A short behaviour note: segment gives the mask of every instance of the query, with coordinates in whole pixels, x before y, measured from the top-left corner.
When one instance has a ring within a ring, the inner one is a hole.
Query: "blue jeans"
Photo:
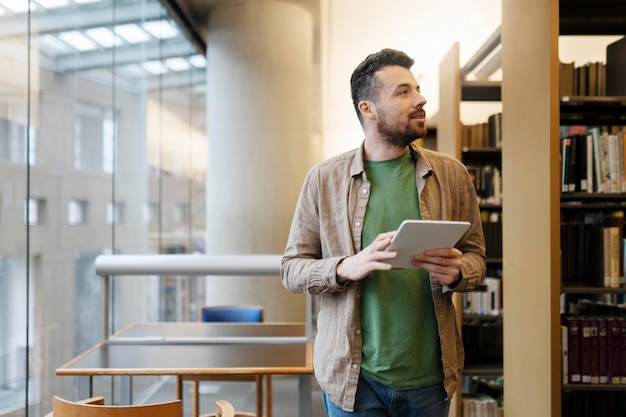
[[[448,417],[450,402],[446,400],[446,394],[442,383],[418,389],[404,390],[396,390],[383,385],[361,374],[358,382],[354,412],[348,412],[343,410],[328,399],[324,392],[323,397],[325,410],[328,417]]]

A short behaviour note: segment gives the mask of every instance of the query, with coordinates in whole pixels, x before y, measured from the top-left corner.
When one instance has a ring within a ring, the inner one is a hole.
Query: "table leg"
[[[299,387],[299,417],[312,417],[312,398],[311,400],[312,391],[311,374],[301,374],[298,381]]]
[[[120,405],[132,405],[132,376],[128,375],[120,376]]]
[[[76,376],[77,386],[77,400],[81,400],[89,398],[93,396],[92,376]]]

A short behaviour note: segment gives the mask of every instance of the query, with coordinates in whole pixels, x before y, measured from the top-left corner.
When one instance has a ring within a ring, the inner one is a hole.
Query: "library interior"
[[[465,353],[464,369],[450,405],[450,417],[626,417],[626,144],[626,4],[621,0],[440,0],[390,0],[384,3],[359,0],[0,0],[0,315],[0,417],[61,417],[73,407],[179,416],[240,415],[285,417],[326,415],[312,360],[319,296],[288,293],[279,279],[281,258],[304,177],[314,164],[359,145],[364,137],[350,100],[349,75],[364,56],[384,48],[400,49],[415,58],[414,73],[425,99],[427,134],[418,145],[455,157],[465,165],[475,185],[486,244],[487,275],[477,291],[455,293],[456,320]],[[211,319],[208,307],[244,306],[245,319],[228,310]]]

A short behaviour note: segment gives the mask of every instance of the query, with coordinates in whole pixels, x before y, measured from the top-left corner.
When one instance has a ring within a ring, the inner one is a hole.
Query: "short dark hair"
[[[381,50],[366,57],[356,68],[353,72],[351,78],[351,95],[354,107],[360,122],[362,123],[362,115],[358,108],[358,103],[363,100],[376,100],[378,91],[377,80],[374,74],[382,68],[386,66],[400,66],[410,70],[415,61],[404,52],[387,48]]]

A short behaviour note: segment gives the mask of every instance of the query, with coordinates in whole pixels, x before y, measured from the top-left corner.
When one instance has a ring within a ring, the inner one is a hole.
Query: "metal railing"
[[[282,255],[192,255],[170,254],[146,254],[144,255],[101,255],[96,258],[95,265],[95,270],[97,274],[103,277],[104,285],[103,293],[104,299],[104,340],[110,338],[111,318],[111,299],[110,295],[111,277],[115,275],[215,275],[242,276],[279,276]],[[311,295],[306,295],[306,325],[307,339],[312,341],[312,304]]]

